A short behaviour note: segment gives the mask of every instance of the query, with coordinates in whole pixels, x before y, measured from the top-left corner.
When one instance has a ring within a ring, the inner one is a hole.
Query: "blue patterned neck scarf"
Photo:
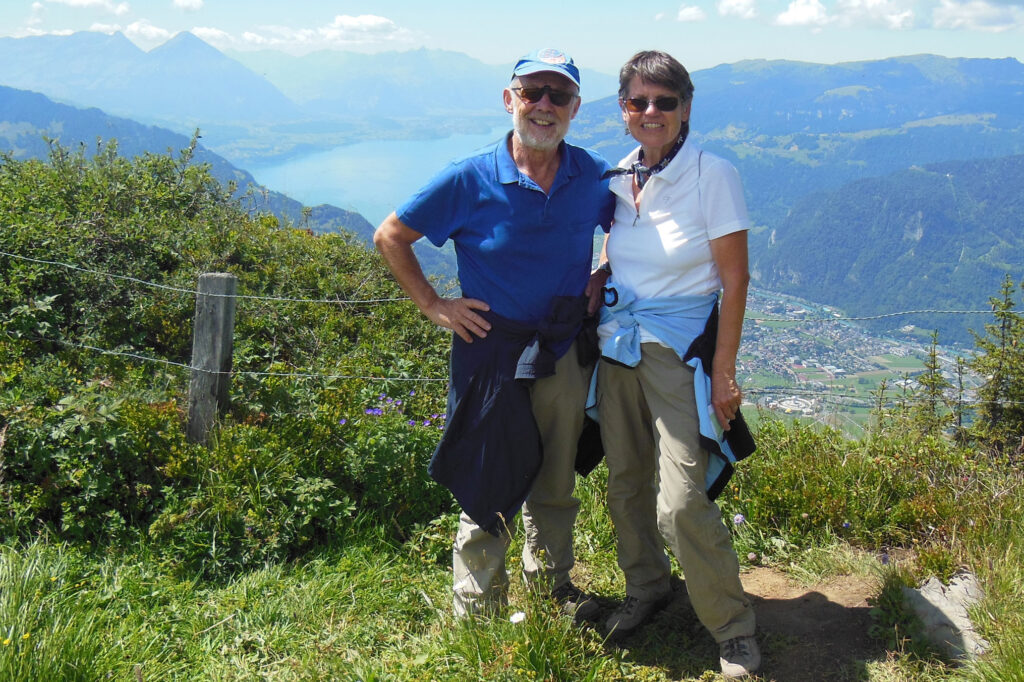
[[[644,163],[644,152],[642,147],[639,152],[638,160],[631,165],[630,170],[634,175],[638,188],[642,189],[651,176],[655,175],[662,170],[668,165],[684,144],[688,131],[684,128],[675,144],[669,152],[656,164],[648,168]]]

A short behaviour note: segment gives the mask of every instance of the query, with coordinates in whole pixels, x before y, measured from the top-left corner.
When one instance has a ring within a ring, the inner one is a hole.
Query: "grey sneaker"
[[[596,616],[600,608],[591,596],[579,589],[571,582],[567,582],[552,591],[552,598],[556,600],[565,614],[573,617],[578,620],[588,620]]]
[[[670,592],[650,600],[644,600],[631,596],[627,596],[623,603],[609,618],[606,622],[606,629],[609,638],[615,640],[623,638],[629,635],[672,601],[674,595]]]
[[[761,656],[756,639],[752,636],[743,636],[730,639],[720,644],[720,663],[723,676],[730,679],[744,677],[758,670],[761,662]]]

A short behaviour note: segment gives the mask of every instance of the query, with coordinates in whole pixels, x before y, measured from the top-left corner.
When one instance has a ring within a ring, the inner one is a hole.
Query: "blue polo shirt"
[[[437,247],[451,239],[454,243],[462,295],[487,302],[496,314],[527,325],[543,320],[554,296],[581,296],[591,271],[594,230],[599,225],[607,231],[614,213],[614,199],[601,175],[610,167],[604,159],[589,150],[562,143],[559,148],[561,163],[549,194],[518,169],[509,151],[509,134],[495,144],[450,164],[395,211],[402,223],[426,236]]]

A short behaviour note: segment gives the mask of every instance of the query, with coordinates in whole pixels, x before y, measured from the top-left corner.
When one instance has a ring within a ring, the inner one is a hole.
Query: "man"
[[[575,460],[591,367],[581,363],[573,343],[584,314],[595,227],[609,228],[614,203],[603,176],[609,165],[597,155],[562,141],[580,106],[578,68],[566,53],[548,47],[525,56],[516,63],[509,86],[503,90],[504,107],[512,115],[513,131],[494,145],[449,165],[380,225],[373,240],[405,292],[430,320],[453,331],[450,391],[446,430],[431,462],[431,475],[451,490],[463,509],[453,551],[455,614],[460,617],[491,612],[506,601],[505,555],[510,542],[512,516],[522,507],[526,535],[523,557],[525,578],[550,589],[565,611],[583,619],[597,614],[597,604],[571,583],[569,574],[574,562],[572,531],[579,504],[573,496]],[[424,235],[438,247],[451,238],[455,246],[462,297],[441,298],[425,277],[411,245]]]

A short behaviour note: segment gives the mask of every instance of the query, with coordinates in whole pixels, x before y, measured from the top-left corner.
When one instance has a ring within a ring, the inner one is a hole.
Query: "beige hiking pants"
[[[598,376],[601,433],[609,473],[608,506],[617,534],[618,562],[626,577],[626,594],[646,601],[670,592],[670,564],[664,550],[666,542],[683,569],[687,591],[697,616],[718,642],[755,633],[755,615],[739,579],[739,564],[718,506],[705,495],[705,475],[710,454],[700,446],[693,383],[694,371],[682,363],[674,351],[654,342],[642,344],[642,360],[635,369],[601,361]]]
[[[545,578],[553,588],[567,582],[574,563],[572,534],[579,503],[574,496],[576,447],[583,423],[585,400],[592,368],[579,366],[574,345],[557,361],[555,375],[534,382],[531,388],[532,410],[540,432],[543,449],[543,462],[523,508],[523,524],[526,532],[523,553],[524,576],[529,580]],[[453,563],[454,614],[459,617],[486,612],[505,602],[509,579],[505,567],[505,558],[515,527],[514,523],[499,538],[484,531],[463,512],[454,544]]]

